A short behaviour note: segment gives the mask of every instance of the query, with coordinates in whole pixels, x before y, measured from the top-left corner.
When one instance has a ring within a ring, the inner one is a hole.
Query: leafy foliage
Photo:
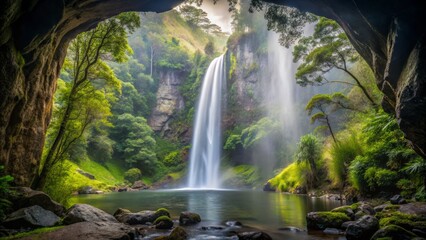
[[[366,98],[374,105],[376,104],[370,93],[367,90],[361,80],[352,73],[349,68],[349,64],[353,63],[359,60],[359,56],[349,41],[349,40],[343,30],[335,21],[321,17],[315,27],[315,30],[312,36],[304,37],[300,39],[293,52],[294,60],[296,62],[301,60],[302,62],[298,68],[296,74],[297,83],[302,86],[313,85],[320,85],[331,82],[326,79],[326,73],[330,72],[333,69],[337,69],[346,73],[355,83],[342,81],[337,81],[339,82],[357,86],[361,89]]]
[[[124,178],[131,183],[133,183],[141,178],[142,175],[140,169],[136,168],[132,168],[130,169],[124,173]]]
[[[295,158],[297,164],[305,163],[309,169],[305,178],[307,181],[307,186],[311,188],[315,186],[315,183],[318,178],[318,163],[321,158],[321,148],[319,140],[316,136],[311,134],[306,135],[302,136],[298,144],[298,148],[296,152]]]
[[[11,202],[6,198],[10,195],[10,183],[14,180],[12,179],[14,178],[9,175],[2,175],[4,174],[0,175],[0,220],[2,220],[5,218],[7,209],[11,206]],[[3,173],[4,167],[3,165],[0,165],[0,173]]]

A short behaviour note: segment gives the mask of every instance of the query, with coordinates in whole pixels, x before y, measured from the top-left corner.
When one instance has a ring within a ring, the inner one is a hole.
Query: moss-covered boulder
[[[171,229],[173,226],[173,221],[167,216],[159,216],[154,222],[155,228],[158,229]]]
[[[309,231],[309,229],[323,230],[326,228],[341,228],[341,227],[343,223],[352,220],[345,213],[337,212],[309,212],[306,217],[307,221],[307,226]]]
[[[379,221],[374,217],[370,215],[365,215],[354,223],[353,224],[349,224],[348,228],[346,230],[346,238],[349,240],[359,240],[370,239],[370,238],[379,228]]]
[[[180,225],[186,226],[191,225],[197,224],[197,223],[201,222],[201,218],[199,214],[187,211],[180,213],[179,221]]]
[[[346,206],[342,206],[334,209],[330,211],[333,212],[340,212],[345,214],[353,220],[355,217],[355,215],[354,211],[351,206],[347,205]]]
[[[130,212],[129,210],[120,208],[114,213],[114,217],[120,222],[125,223],[130,225],[145,224],[154,222],[156,219],[162,216],[166,216],[170,218],[170,214],[167,209],[163,208],[158,209],[155,211],[142,211],[134,213]]]
[[[179,226],[174,229],[173,230],[169,236],[170,240],[186,240],[188,238],[188,234],[186,232],[183,228]]]
[[[405,240],[409,240],[414,238],[418,236],[417,235],[401,227],[394,225],[389,225],[379,230],[372,236],[371,240],[374,240],[386,238],[392,239]]]
[[[398,211],[394,211],[396,212],[377,214],[381,218],[380,219],[379,223],[382,228],[387,226],[394,225],[401,227],[410,231],[414,229],[418,229],[424,231],[426,231],[426,216],[421,216],[409,214],[405,214]]]

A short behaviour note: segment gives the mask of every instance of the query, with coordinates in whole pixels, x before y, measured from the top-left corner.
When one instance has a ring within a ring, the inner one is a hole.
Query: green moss
[[[6,237],[0,238],[2,240],[8,240],[17,239],[29,236],[32,236],[32,239],[36,240],[38,239],[42,239],[41,236],[36,236],[43,233],[45,233],[52,232],[59,229],[63,228],[65,226],[57,226],[53,227],[49,227],[36,229],[32,231],[27,232],[19,233],[15,235]]]
[[[154,222],[154,224],[157,224],[162,221],[173,221],[167,216],[161,216],[157,218]]]
[[[424,217],[416,215],[406,214],[396,211],[395,212],[391,212],[379,213],[375,215],[379,218],[380,218],[379,223],[382,228],[387,226],[394,225],[410,230],[414,228],[426,229],[426,217]]]
[[[386,239],[411,239],[417,237],[414,233],[410,232],[403,228],[399,226],[394,225],[390,225],[381,229],[374,234],[371,239],[373,240]]]
[[[352,220],[345,214],[340,212],[317,212],[318,216],[324,219],[328,222],[344,222]]]
[[[277,175],[273,178],[269,180],[269,182],[273,188],[274,188],[278,191],[283,192],[290,192],[294,191],[297,187],[303,186],[304,182],[304,180],[301,173],[302,171],[302,164],[300,164],[292,163],[285,168]]]
[[[155,214],[158,216],[166,216],[170,217],[170,215],[169,211],[165,208],[160,208],[158,209],[157,209]]]

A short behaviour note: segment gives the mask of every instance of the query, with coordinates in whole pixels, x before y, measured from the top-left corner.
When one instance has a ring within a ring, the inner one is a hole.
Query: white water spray
[[[190,164],[188,184],[188,188],[220,188],[220,182],[219,175],[221,144],[221,110],[222,91],[226,77],[224,63],[224,54],[212,61],[206,73],[203,81],[201,94],[196,111],[196,116],[194,126],[194,130],[192,142],[192,148],[190,154]]]

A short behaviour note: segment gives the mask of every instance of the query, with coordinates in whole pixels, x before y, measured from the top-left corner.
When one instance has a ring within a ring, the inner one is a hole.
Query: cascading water
[[[221,110],[222,91],[226,77],[224,62],[224,55],[214,59],[208,68],[203,81],[201,93],[196,111],[196,116],[194,124],[194,130],[192,142],[192,148],[190,154],[190,164],[188,184],[188,188],[220,188],[220,183],[219,176],[221,140]]]

